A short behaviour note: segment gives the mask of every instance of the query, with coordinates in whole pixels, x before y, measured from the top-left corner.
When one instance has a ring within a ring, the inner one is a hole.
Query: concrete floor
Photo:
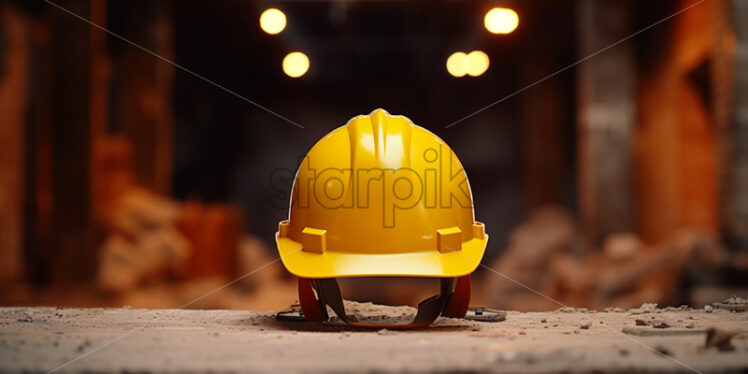
[[[350,373],[429,372],[642,372],[715,372],[748,370],[748,313],[735,313],[719,310],[709,313],[702,310],[643,310],[596,312],[562,310],[539,313],[508,312],[506,321],[491,323],[441,319],[431,328],[405,332],[354,330],[338,324],[282,323],[275,320],[271,312],[204,310],[64,309],[52,308],[0,308],[0,372],[103,372],[226,372],[291,373],[346,372]],[[369,304],[352,304],[350,308],[378,320],[406,318],[414,310],[407,307],[382,307]],[[705,328],[714,327],[739,333],[733,340],[734,350],[727,352],[704,348]],[[666,322],[669,327],[636,326],[636,320]],[[668,353],[665,357],[654,350]]]

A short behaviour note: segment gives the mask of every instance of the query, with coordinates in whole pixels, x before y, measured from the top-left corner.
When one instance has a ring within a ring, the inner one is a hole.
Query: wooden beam
[[[114,70],[114,78],[115,115],[112,119],[115,130],[124,132],[132,142],[134,147],[136,175],[140,184],[160,193],[171,194],[173,139],[173,65],[129,45],[123,45]],[[127,4],[122,10],[121,16],[123,27],[121,31],[124,36],[147,49],[169,60],[173,59],[173,48],[174,40],[171,7],[167,2],[140,2]]]
[[[563,182],[563,176],[566,171],[564,160],[568,156],[564,144],[563,126],[564,122],[563,93],[559,80],[554,79],[545,82],[526,92],[522,97],[523,138],[524,184],[525,203],[528,211],[548,205],[562,204]],[[523,68],[525,86],[554,70],[554,66],[549,62],[551,57],[542,53]]]
[[[734,58],[734,87],[732,91],[733,101],[733,106],[729,120],[728,136],[724,139],[731,143],[726,145],[731,150],[723,180],[727,187],[725,191],[727,195],[723,203],[724,228],[728,240],[735,249],[748,250],[748,3],[741,0],[732,0],[730,4],[732,8],[732,21],[734,29],[734,41],[728,33],[719,41],[718,48],[727,49],[728,54],[733,49],[731,54]]]
[[[633,51],[630,43],[622,43],[578,65],[578,129],[579,201],[584,233],[591,243],[597,243],[611,233],[631,231],[633,227],[633,202],[631,138],[636,114],[635,89],[636,78]],[[578,28],[579,50],[578,58],[584,58],[628,35],[631,31],[631,3],[624,0],[581,0],[579,4]]]
[[[106,189],[106,181],[98,164],[101,155],[98,147],[100,143],[104,142],[108,134],[109,114],[111,62],[108,56],[106,48],[107,44],[107,34],[103,31],[94,28],[90,34],[91,55],[90,53],[91,73],[90,98],[90,136],[92,147],[92,154],[89,158],[90,184],[91,191],[90,200],[92,214],[95,221],[99,221],[107,209],[102,191]],[[107,0],[96,0],[91,2],[91,21],[103,28],[107,28]]]
[[[52,233],[54,245],[49,254],[52,262],[50,278],[54,281],[80,281],[88,279],[93,273],[96,257],[94,253],[91,221],[89,171],[90,141],[91,45],[89,41],[92,27],[67,13],[50,7],[48,13],[51,30],[51,59],[50,63],[51,75],[50,96],[52,144],[52,176],[53,194]],[[89,19],[91,15],[91,2],[87,0],[71,0],[65,2],[65,7],[76,14]]]
[[[0,4],[0,52],[0,129],[0,282],[20,281],[23,273],[22,256],[24,183],[24,159],[25,127],[29,74],[28,70],[30,21],[12,3],[4,2]]]

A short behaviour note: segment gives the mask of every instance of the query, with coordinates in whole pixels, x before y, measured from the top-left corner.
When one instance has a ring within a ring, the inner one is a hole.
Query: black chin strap
[[[441,278],[441,291],[439,295],[436,295],[424,300],[418,304],[417,313],[413,321],[407,324],[379,324],[363,323],[351,320],[346,314],[343,301],[337,281],[334,278],[314,279],[320,304],[324,308],[325,305],[330,306],[339,318],[347,324],[355,327],[370,328],[407,329],[427,326],[434,322],[444,311],[452,294],[453,278]]]

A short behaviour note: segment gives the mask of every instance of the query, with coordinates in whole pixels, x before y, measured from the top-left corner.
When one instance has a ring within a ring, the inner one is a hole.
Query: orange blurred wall
[[[635,163],[637,203],[637,230],[645,241],[655,243],[663,240],[675,230],[681,228],[698,229],[717,236],[719,224],[717,129],[709,109],[710,89],[703,89],[711,84],[710,58],[718,36],[714,22],[720,1],[702,4],[672,19],[671,35],[667,43],[668,48],[655,68],[642,75],[639,87],[639,119],[635,135]],[[679,9],[690,6],[694,1],[681,1]]]

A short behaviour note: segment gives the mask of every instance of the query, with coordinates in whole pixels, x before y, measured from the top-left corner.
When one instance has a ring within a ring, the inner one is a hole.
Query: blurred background
[[[491,236],[483,264],[567,305],[586,308],[633,307],[646,302],[701,305],[748,292],[748,2],[740,0],[412,1],[266,1],[232,0],[192,1],[43,0],[35,1],[0,1],[0,305],[179,307],[277,258],[273,237],[279,221],[286,218],[291,182],[301,157],[322,136],[354,116],[380,107],[411,119],[448,142],[466,167],[475,199],[475,213]],[[189,308],[283,309],[296,300],[296,281],[277,262],[191,304]],[[557,309],[558,305],[480,267],[474,275],[473,304],[522,310]],[[344,296],[393,304],[415,304],[436,288],[421,279],[361,279],[344,281]]]

